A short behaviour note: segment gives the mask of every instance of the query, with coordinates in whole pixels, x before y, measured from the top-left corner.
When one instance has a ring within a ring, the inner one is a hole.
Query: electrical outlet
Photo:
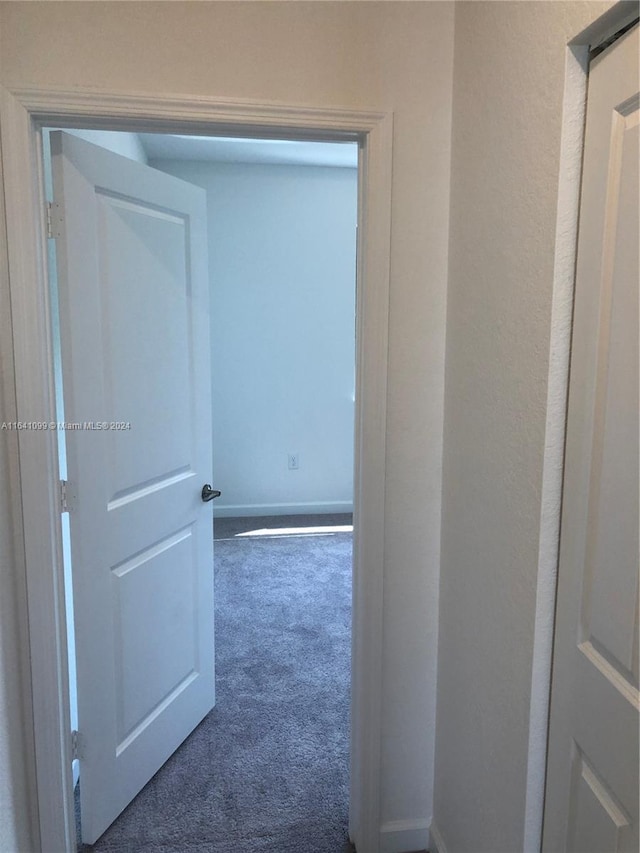
[[[289,470],[295,470],[299,469],[299,453],[289,453],[288,456],[288,466]]]

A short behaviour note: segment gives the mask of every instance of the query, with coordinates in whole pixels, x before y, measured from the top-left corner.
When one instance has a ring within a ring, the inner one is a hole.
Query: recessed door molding
[[[350,833],[362,853],[378,853],[380,832],[382,636],[387,363],[392,171],[392,117],[390,113],[255,103],[189,96],[159,96],[95,91],[20,88],[0,90],[2,157],[5,194],[16,420],[46,423],[56,421],[40,131],[45,126],[357,142],[359,146],[359,176],[357,294],[356,416],[355,443],[351,772]],[[14,553],[22,556],[16,568],[19,582],[26,590],[19,616],[29,645],[30,673],[36,773],[37,821],[41,849],[75,851],[69,699],[56,433],[46,430],[23,430],[18,433],[19,477],[11,483],[11,501],[16,511]]]

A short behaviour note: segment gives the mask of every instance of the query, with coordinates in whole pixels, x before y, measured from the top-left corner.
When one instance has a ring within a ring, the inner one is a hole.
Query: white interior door
[[[639,131],[638,68],[639,42],[637,26],[593,61],[590,70],[580,223],[559,571],[543,850],[582,853],[638,852],[639,697],[638,684],[639,437],[639,259]]]
[[[57,247],[65,418],[81,428],[66,431],[77,664],[83,842],[94,842],[214,705],[212,512],[200,493],[211,472],[211,425],[208,290],[205,193],[200,189],[62,132],[51,134],[55,202],[61,210]]]

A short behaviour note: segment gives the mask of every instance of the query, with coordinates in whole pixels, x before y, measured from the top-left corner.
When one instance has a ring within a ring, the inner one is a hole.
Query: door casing
[[[350,835],[362,851],[377,853],[379,847],[381,765],[382,632],[385,484],[386,400],[391,206],[392,117],[390,113],[259,104],[198,97],[130,95],[83,90],[0,89],[0,108],[7,233],[17,421],[45,424],[56,420],[40,128],[46,126],[300,139],[319,141],[356,141],[359,145],[359,162],[356,327],[356,370]],[[67,657],[58,462],[55,432],[44,429],[27,429],[18,431],[19,476],[11,482],[12,506],[16,507],[15,553],[19,555],[18,578],[26,590],[20,619],[29,645],[31,702],[39,848],[73,852],[75,845]]]

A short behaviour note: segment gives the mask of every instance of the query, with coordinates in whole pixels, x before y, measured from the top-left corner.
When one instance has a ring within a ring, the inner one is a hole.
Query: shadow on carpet
[[[298,518],[290,519],[229,519],[216,523],[215,564],[217,705],[94,846],[80,845],[79,850],[100,853],[300,853],[346,853],[353,850],[347,836],[351,601],[351,533],[341,532],[316,535],[272,535],[273,526],[284,528],[318,521]],[[344,515],[332,523],[351,523]]]

